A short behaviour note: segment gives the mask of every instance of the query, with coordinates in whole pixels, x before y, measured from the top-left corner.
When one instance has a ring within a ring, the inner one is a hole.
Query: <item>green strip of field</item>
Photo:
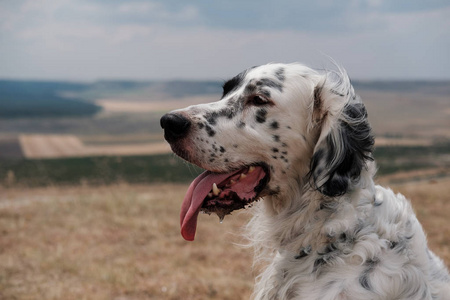
[[[428,168],[445,167],[450,167],[450,143],[445,142],[427,146],[395,146],[376,147],[374,154],[378,169],[378,175],[384,175],[391,174],[402,171],[408,171]]]
[[[32,160],[0,160],[0,178],[4,185],[35,186],[57,185],[90,184],[109,184],[118,182],[139,183],[178,182],[187,182],[199,174],[202,170],[199,168],[188,164],[171,154],[163,154],[165,155],[143,156],[111,157],[93,157],[79,158]]]

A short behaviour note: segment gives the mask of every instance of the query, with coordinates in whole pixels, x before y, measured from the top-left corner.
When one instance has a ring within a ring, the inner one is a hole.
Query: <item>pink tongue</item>
[[[184,239],[190,241],[194,240],[197,224],[197,218],[204,200],[207,195],[211,190],[212,184],[222,182],[239,171],[233,173],[223,174],[218,174],[207,171],[198,176],[191,184],[189,187],[182,204],[180,216],[181,229],[181,233]]]

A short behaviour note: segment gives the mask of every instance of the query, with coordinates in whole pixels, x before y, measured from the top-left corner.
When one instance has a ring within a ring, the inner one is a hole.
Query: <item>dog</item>
[[[198,212],[215,213],[221,218],[235,210],[252,206],[253,216],[246,228],[249,240],[255,250],[255,261],[266,261],[266,267],[257,278],[253,295],[256,299],[450,299],[450,277],[445,265],[427,246],[425,234],[412,209],[410,203],[404,196],[375,184],[373,179],[376,168],[373,156],[374,139],[365,107],[355,92],[345,71],[339,66],[336,71],[318,71],[297,63],[289,64],[272,63],[248,69],[223,84],[223,95],[219,101],[172,111],[161,118],[164,135],[174,153],[187,161],[207,170],[194,180],[187,192],[181,208],[181,234],[187,241],[195,238]]]

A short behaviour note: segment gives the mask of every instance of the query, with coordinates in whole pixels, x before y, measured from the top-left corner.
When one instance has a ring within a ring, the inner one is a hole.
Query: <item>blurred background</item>
[[[159,118],[167,111],[193,104],[219,100],[222,82],[247,68],[270,62],[300,62],[315,68],[333,68],[330,57],[345,68],[366,105],[376,138],[377,181],[407,195],[412,201],[416,212],[428,235],[430,247],[450,265],[450,229],[448,225],[450,183],[450,3],[445,0],[420,1],[416,0],[292,1],[288,0],[266,1],[94,0],[0,0],[0,299],[247,299],[251,293],[254,275],[251,250],[238,248],[240,228],[250,218],[246,212],[227,217],[222,225],[214,216],[200,216],[198,234],[195,243],[184,242],[179,234],[178,213],[188,183],[201,171],[172,155],[159,126]]]

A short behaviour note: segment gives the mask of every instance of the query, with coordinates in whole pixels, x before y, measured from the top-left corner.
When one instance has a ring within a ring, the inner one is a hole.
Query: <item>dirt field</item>
[[[42,135],[20,135],[19,140],[25,157],[33,159],[46,158],[76,157],[87,156],[122,155],[148,155],[166,153],[170,152],[170,147],[166,142],[144,143],[139,143],[135,144],[131,143],[123,144],[95,145],[86,145],[77,137],[73,135]]]
[[[448,95],[444,96],[429,94],[401,92],[388,92],[368,91],[365,90],[356,92],[360,94],[365,105],[369,116],[369,120],[374,131],[379,136],[390,134],[394,134],[404,136],[411,136],[423,138],[428,138],[435,136],[450,138],[449,123],[450,119],[448,114],[449,100]]]
[[[227,217],[221,225],[216,216],[200,215],[196,242],[184,242],[179,233],[179,212],[181,201],[186,190],[187,185],[130,186],[125,184],[101,187],[53,188],[25,190],[21,189],[0,189],[0,299],[187,299],[249,299],[255,275],[252,269],[252,255],[250,249],[244,249],[234,244],[242,242],[239,236],[240,228],[249,218],[246,212]],[[395,186],[393,190],[403,192],[412,199],[414,208],[428,235],[429,246],[450,265],[450,228],[447,223],[450,212],[450,179],[440,181],[424,182]]]
[[[103,107],[104,111],[109,112],[122,113],[126,112],[137,113],[148,112],[163,111],[167,111],[190,105],[198,104],[202,103],[206,103],[218,100],[218,95],[208,95],[206,96],[201,96],[189,97],[173,99],[167,99],[159,101],[135,101],[127,99],[100,99],[94,102]]]
[[[87,154],[82,143],[76,136],[70,135],[20,135],[19,140],[25,157],[30,158],[45,158],[60,157],[83,156]]]

